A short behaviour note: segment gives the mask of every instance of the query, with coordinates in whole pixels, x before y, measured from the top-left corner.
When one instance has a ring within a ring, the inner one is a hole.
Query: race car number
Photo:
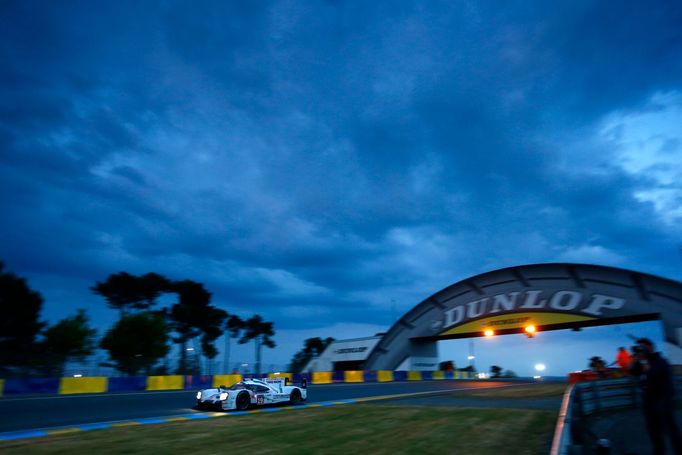
[[[264,396],[262,395],[257,395],[256,397],[258,406],[259,405],[263,405],[264,403]]]

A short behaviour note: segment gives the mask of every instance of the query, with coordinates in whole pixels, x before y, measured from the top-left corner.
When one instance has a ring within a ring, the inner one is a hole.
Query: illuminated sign
[[[444,311],[443,331],[439,335],[449,335],[481,331],[487,328],[498,329],[520,328],[530,324],[541,325],[588,321],[601,317],[610,311],[619,310],[625,306],[626,299],[598,293],[587,296],[580,292],[572,290],[558,290],[543,298],[544,290],[528,290],[521,292],[517,291],[494,295],[467,302]]]

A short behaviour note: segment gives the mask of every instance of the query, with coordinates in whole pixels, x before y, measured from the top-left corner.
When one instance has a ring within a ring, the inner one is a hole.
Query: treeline
[[[330,344],[335,341],[333,337],[328,337],[325,339],[318,337],[309,338],[304,341],[304,346],[302,349],[295,353],[289,366],[289,372],[300,373],[310,360],[321,355]]]
[[[244,320],[211,304],[211,294],[201,283],[190,280],[171,280],[154,272],[139,276],[123,272],[110,275],[105,281],[97,282],[89,289],[104,299],[109,307],[118,311],[119,318],[98,341],[96,329],[92,328],[87,313],[83,309],[51,326],[41,320],[40,315],[44,301],[41,295],[29,287],[25,279],[4,270],[4,266],[0,261],[0,377],[37,375],[50,376],[61,376],[67,361],[83,361],[99,347],[108,352],[109,360],[104,366],[110,366],[127,375],[172,373],[167,365],[160,365],[160,361],[169,354],[171,341],[179,346],[180,355],[175,374],[197,374],[201,372],[197,362],[191,362],[187,354],[189,349],[211,361],[217,356],[216,340],[224,334],[242,344],[254,341],[256,355],[255,372],[260,373],[262,347],[275,348],[273,324],[256,315]],[[167,306],[158,304],[162,296],[171,296],[173,303]],[[187,347],[198,340],[200,344],[199,350]]]

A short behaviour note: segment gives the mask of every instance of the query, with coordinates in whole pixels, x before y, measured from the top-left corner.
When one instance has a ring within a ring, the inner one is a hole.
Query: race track
[[[27,430],[51,427],[177,415],[198,412],[193,409],[196,391],[183,390],[179,391],[121,393],[78,395],[18,396],[0,398],[0,432]],[[309,386],[308,403],[312,403],[377,396],[429,392],[442,392],[475,388],[509,386],[509,383],[488,381],[454,381],[444,380],[438,381],[314,385]]]

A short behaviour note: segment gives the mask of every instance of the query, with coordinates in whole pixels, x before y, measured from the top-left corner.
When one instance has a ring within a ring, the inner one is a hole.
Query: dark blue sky
[[[37,2],[22,0],[0,2],[0,259],[46,297],[45,316],[52,321],[85,307],[99,327],[106,328],[115,316],[87,287],[117,271],[162,273],[170,278],[201,280],[214,294],[214,304],[246,317],[256,312],[275,322],[281,348],[266,354],[284,364],[306,336],[365,336],[385,328],[398,316],[432,293],[460,279],[500,267],[530,263],[565,261],[620,266],[679,280],[682,275],[682,5],[678,2],[443,2],[181,2]]]

